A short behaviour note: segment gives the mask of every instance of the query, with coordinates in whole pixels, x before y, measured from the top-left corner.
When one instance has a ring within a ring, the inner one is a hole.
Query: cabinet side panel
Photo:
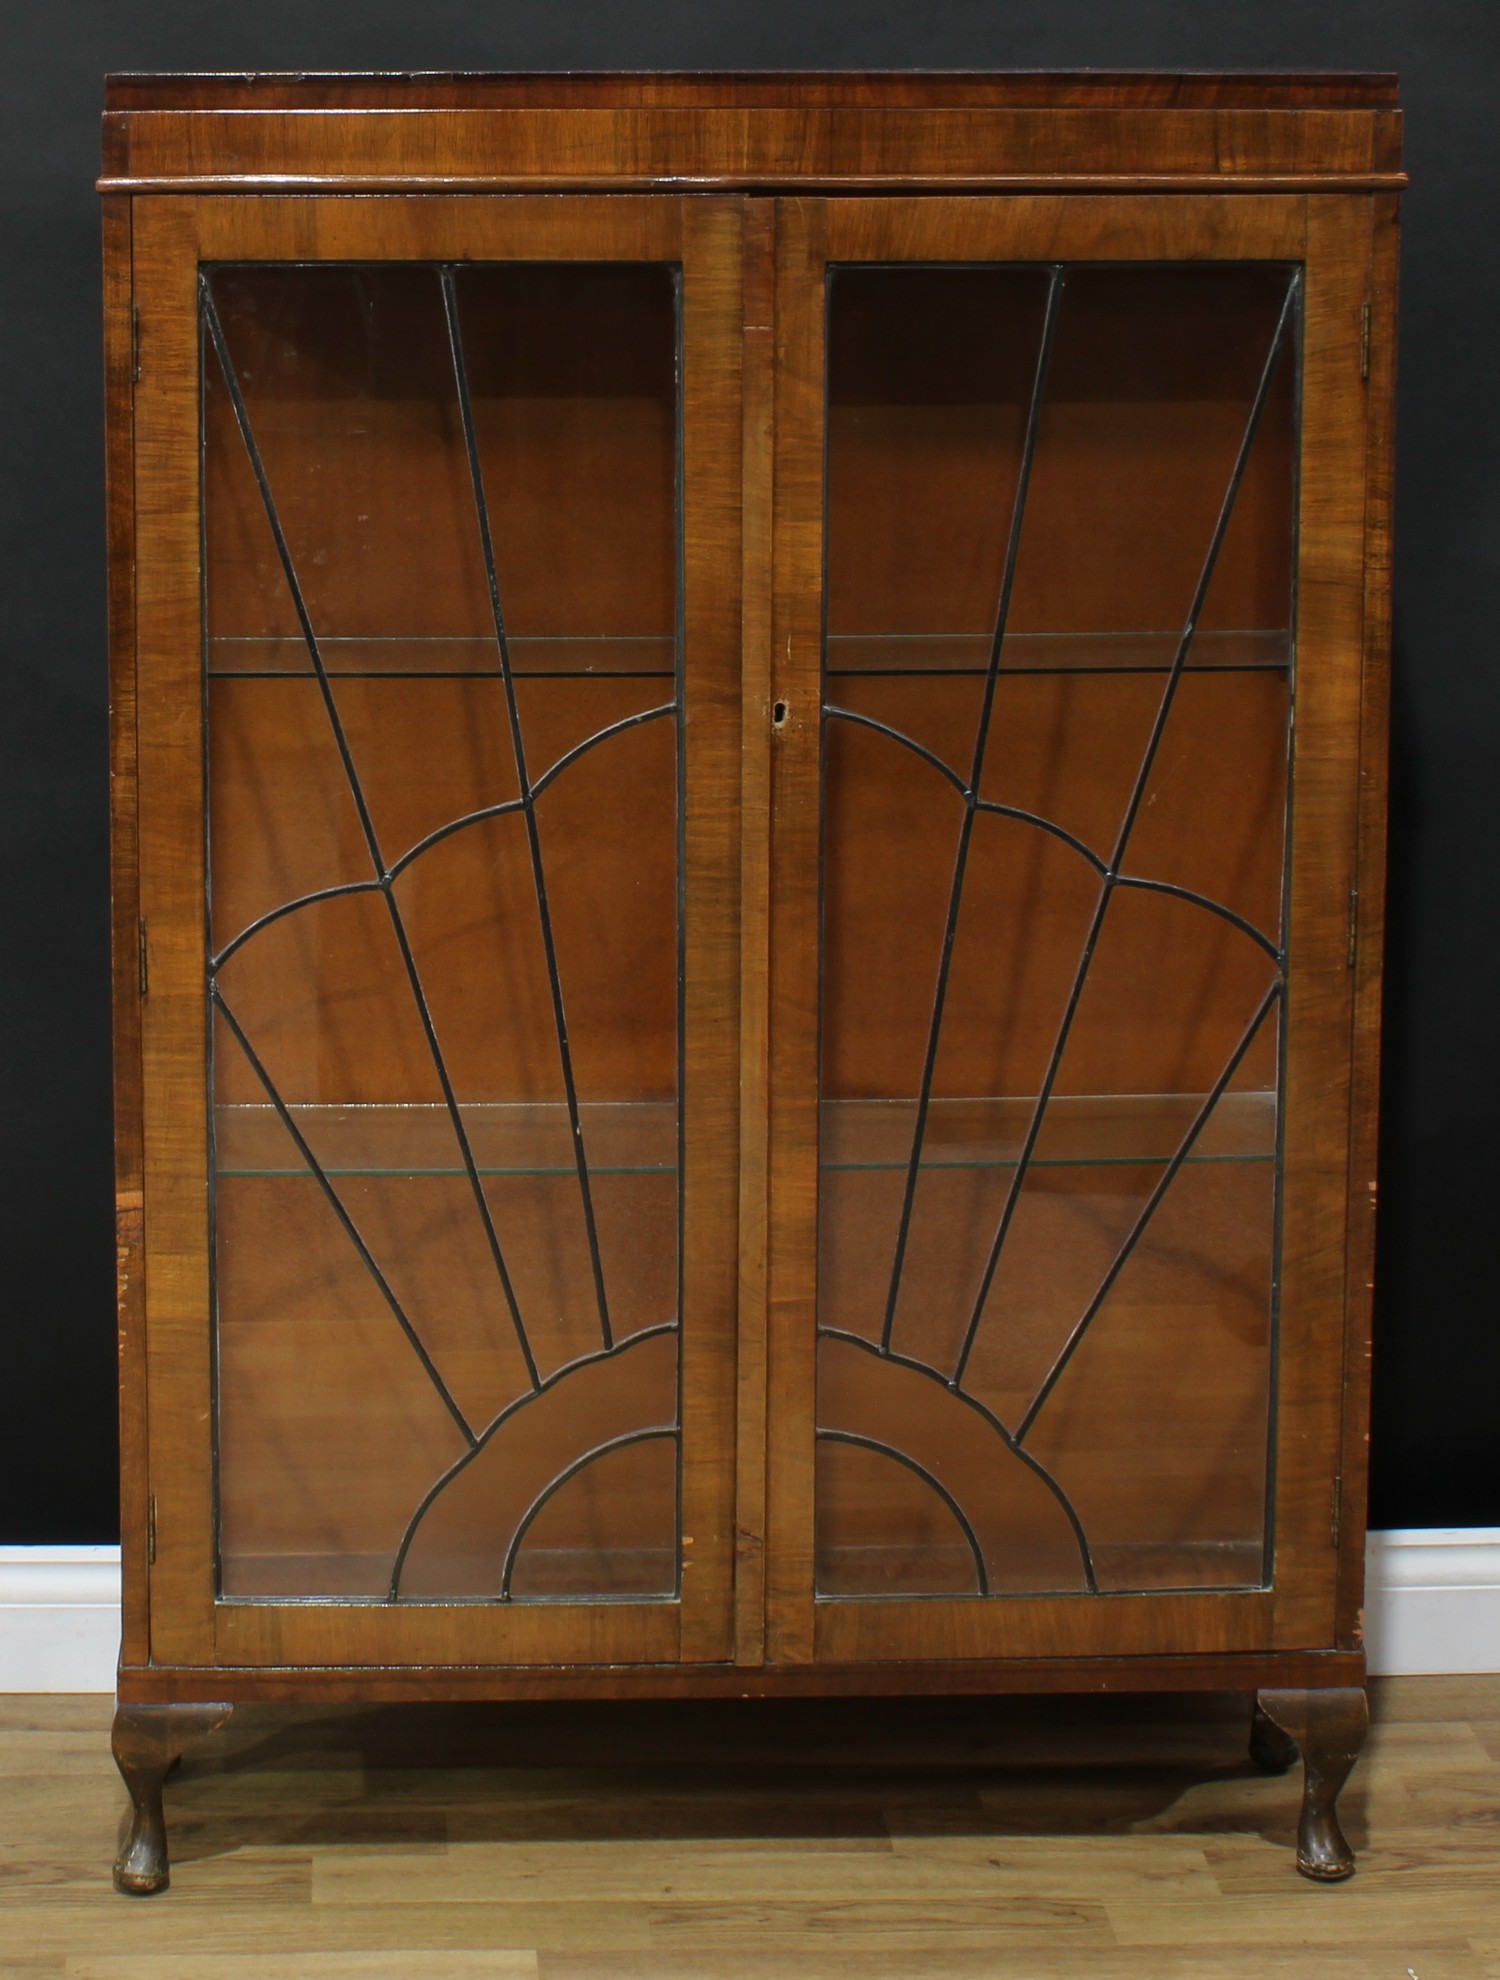
[[[141,943],[137,876],[133,388],[134,357],[130,199],[108,195],[103,202],[107,529],[108,533],[111,764],[112,923],[118,1340],[120,1374],[121,1528],[123,1570],[122,1661],[143,1663],[148,1653],[147,1589],[148,1517],[144,1336],[145,1287],[142,1182],[140,1058]]]
[[[212,1514],[205,1051],[202,991],[205,947],[196,277],[196,201],[138,201],[133,233],[139,376],[136,386],[137,651],[138,655],[142,965],[148,984],[141,1025],[144,1205],[147,1234],[147,1364],[156,1550],[151,1576],[151,1649],[156,1661],[211,1662]]]
[[[1319,198],[1310,200],[1305,328],[1288,1012],[1287,1107],[1274,1582],[1277,1646],[1331,1645],[1339,1534],[1335,1508],[1344,1374],[1344,1287],[1351,1093],[1350,1054],[1353,980],[1350,941],[1360,737],[1366,430],[1365,390],[1360,371],[1370,218],[1367,200]]]
[[[1366,358],[1369,452],[1366,484],[1364,686],[1360,765],[1355,971],[1353,1123],[1350,1176],[1346,1361],[1337,1640],[1342,1648],[1361,1645],[1368,1466],[1372,1296],[1375,1254],[1379,1060],[1385,908],[1387,804],[1390,700],[1391,552],[1399,235],[1397,199],[1384,195],[1374,200]]]

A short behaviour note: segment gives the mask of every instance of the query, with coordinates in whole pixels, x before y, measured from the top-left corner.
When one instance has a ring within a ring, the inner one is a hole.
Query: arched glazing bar
[[[519,1552],[533,1523],[554,1496],[595,1462],[615,1452],[647,1442],[667,1440],[677,1443],[679,1432],[674,1426],[659,1426],[628,1432],[603,1441],[570,1462],[533,1499],[518,1523],[506,1552],[501,1575],[500,1600],[513,1601],[512,1582]]]
[[[988,1571],[983,1552],[971,1521],[958,1500],[932,1472],[909,1455],[890,1443],[850,1432],[820,1429],[816,1433],[817,1442],[853,1447],[878,1454],[905,1468],[921,1480],[944,1504],[960,1527],[972,1557],[979,1594],[987,1597],[990,1593]]]

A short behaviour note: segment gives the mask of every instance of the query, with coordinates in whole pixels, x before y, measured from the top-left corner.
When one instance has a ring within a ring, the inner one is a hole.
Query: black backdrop
[[[105,669],[96,164],[102,75],[116,69],[1004,67],[1391,69],[1401,72],[1413,186],[1406,203],[1398,485],[1393,848],[1372,1516],[1376,1525],[1500,1524],[1500,1342],[1493,1263],[1500,1230],[1500,1079],[1494,1010],[1500,880],[1500,667],[1493,630],[1500,590],[1500,211],[1494,153],[1500,14],[1488,0],[972,0],[653,0],[422,0],[7,0],[0,30],[0,908],[0,1544],[107,1540],[116,1533],[107,959]]]

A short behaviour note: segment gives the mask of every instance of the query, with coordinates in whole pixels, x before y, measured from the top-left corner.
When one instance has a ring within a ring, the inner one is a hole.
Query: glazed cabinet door
[[[601,1664],[723,1657],[730,1637],[735,1150],[741,208],[732,200],[383,197],[140,199],[133,224],[139,370],[135,393],[144,1133],[152,1658],[180,1665]]]
[[[1358,199],[1076,197],[785,202],[779,216],[772,962],[769,1644],[784,1661],[1101,1656],[1333,1645],[1350,1099],[1351,925],[1358,767],[1365,450],[1361,331],[1368,277],[1369,207]]]

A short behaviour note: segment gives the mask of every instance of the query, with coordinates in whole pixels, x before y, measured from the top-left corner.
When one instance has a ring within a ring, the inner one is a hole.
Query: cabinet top
[[[850,72],[530,72],[434,72],[216,73],[123,73],[105,78],[107,109],[312,108],[695,105],[706,107],[1023,105],[1151,107],[1388,108],[1396,106],[1398,83],[1393,74],[1270,72],[1261,73],[872,71]]]
[[[1396,78],[1366,74],[958,73],[742,73],[724,74],[321,74],[120,75],[106,81],[103,191],[481,190],[585,188],[766,191],[809,190],[1372,190],[1402,185]]]

